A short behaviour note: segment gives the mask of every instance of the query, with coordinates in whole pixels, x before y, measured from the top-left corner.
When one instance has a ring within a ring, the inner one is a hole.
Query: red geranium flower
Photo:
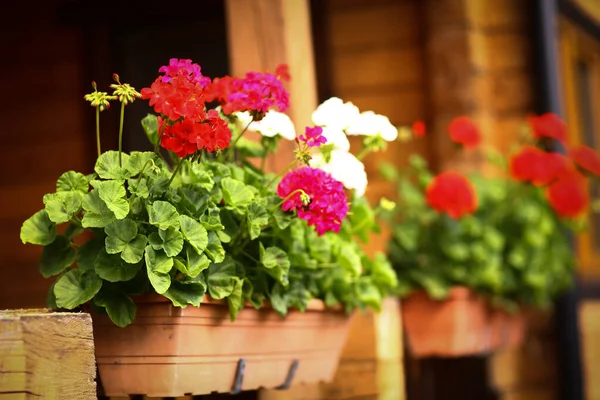
[[[587,181],[584,176],[575,169],[572,169],[560,175],[562,176],[547,187],[546,193],[549,203],[559,216],[566,218],[574,218],[585,212],[589,205],[589,196],[587,188]]]
[[[564,144],[567,138],[567,128],[565,122],[555,114],[551,113],[546,113],[539,116],[530,116],[528,119],[529,124],[533,133],[533,135],[536,139],[551,138],[555,139]]]
[[[530,182],[536,185],[545,185],[556,179],[559,175],[567,169],[569,165],[569,159],[558,153],[550,153],[533,146],[526,145],[516,154],[511,157],[510,162],[510,168],[511,174],[516,180]]]
[[[581,145],[570,149],[569,154],[573,160],[578,166],[587,171],[597,176],[600,176],[600,155],[597,151],[585,145]]]
[[[422,121],[416,121],[412,124],[412,128],[413,134],[417,137],[422,137],[425,135],[426,131],[426,126],[424,122]]]
[[[477,147],[481,141],[481,137],[478,128],[468,117],[462,116],[454,119],[449,125],[449,131],[451,139],[455,142],[463,145],[465,149],[471,149]]]
[[[429,184],[426,189],[426,195],[428,204],[437,211],[448,214],[452,218],[457,219],[464,215],[474,213],[477,207],[477,196],[473,186],[469,180],[461,174],[451,171],[447,171],[436,176]]]

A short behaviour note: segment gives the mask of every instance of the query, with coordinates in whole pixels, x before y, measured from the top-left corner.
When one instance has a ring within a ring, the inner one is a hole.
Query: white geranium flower
[[[322,136],[327,139],[326,145],[333,145],[333,149],[339,150],[347,152],[350,150],[350,143],[345,133],[341,129],[328,127],[323,127]]]
[[[262,120],[250,123],[251,118],[250,114],[246,111],[235,114],[242,129],[246,127],[250,122],[248,130],[262,134],[263,136],[272,137],[279,135],[288,140],[294,140],[296,137],[295,128],[289,116],[283,113],[272,111],[267,112]]]
[[[352,102],[344,102],[341,98],[333,97],[319,105],[312,115],[313,123],[318,126],[334,128],[344,130],[351,124],[354,119],[358,117],[360,113],[358,108]]]
[[[360,114],[359,117],[354,119],[351,125],[347,128],[346,133],[349,135],[362,135],[371,136],[380,135],[386,142],[394,141],[398,136],[398,130],[390,121],[387,117],[370,111],[365,111]]]
[[[368,182],[364,164],[352,154],[348,152],[334,149],[331,153],[331,158],[327,164],[322,154],[318,153],[313,156],[310,162],[311,167],[320,169],[330,173],[335,179],[341,182],[346,188],[355,190],[356,196],[364,196]]]

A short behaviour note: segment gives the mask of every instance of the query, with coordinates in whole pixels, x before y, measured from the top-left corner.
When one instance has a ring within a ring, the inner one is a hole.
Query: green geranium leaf
[[[172,227],[165,230],[160,229],[158,233],[163,243],[162,247],[168,257],[173,257],[179,254],[183,248],[183,237],[180,231]]]
[[[202,253],[206,248],[208,244],[208,235],[207,231],[202,224],[188,216],[184,215],[180,215],[179,219],[181,228],[183,235],[188,242],[198,253]]]
[[[127,168],[133,177],[143,172],[145,174],[151,171],[156,165],[161,163],[160,157],[153,152],[142,152],[136,151],[131,153],[128,160]]]
[[[357,277],[360,275],[362,268],[362,263],[359,255],[355,247],[350,243],[343,243],[338,256],[338,261],[339,265],[354,276]]]
[[[69,192],[73,191],[82,193],[83,194],[87,194],[89,190],[89,185],[88,180],[85,175],[77,172],[72,171],[68,171],[60,176],[57,182],[57,192]]]
[[[243,292],[243,280],[237,277],[233,278],[234,283],[233,289],[231,293],[227,298],[229,308],[230,320],[232,322],[234,322],[238,313],[242,310],[244,305]]]
[[[331,259],[332,252],[330,239],[324,236],[319,236],[312,230],[311,233],[307,239],[309,248],[310,256],[316,260],[321,263],[329,263]]]
[[[196,185],[208,191],[212,190],[214,186],[214,182],[209,172],[205,170],[203,164],[199,163],[191,163],[191,172],[190,176],[192,184]]]
[[[98,186],[98,193],[100,198],[114,214],[117,219],[123,219],[129,214],[129,204],[126,198],[126,191],[123,185],[116,181],[103,181]]]
[[[211,207],[206,214],[202,215],[200,219],[201,224],[209,231],[214,230],[221,230],[225,228],[221,221],[220,212],[219,208],[215,207]]]
[[[223,191],[223,197],[226,206],[238,209],[246,207],[252,202],[254,195],[247,185],[240,181],[230,178],[223,178],[221,181],[221,187]]]
[[[145,252],[145,258],[147,269],[148,277],[157,294],[163,294],[168,290],[171,284],[171,279],[169,273],[174,264],[173,259],[167,256],[164,252],[159,250],[157,251],[152,248],[152,246],[147,246]]]
[[[137,179],[128,179],[128,189],[131,194],[141,198],[145,199],[149,197],[149,189],[145,178],[141,178]]]
[[[125,168],[129,162],[129,156],[125,153],[121,153],[122,164],[123,168],[119,165],[119,151],[107,151],[100,155],[97,160],[95,167],[95,171],[101,179],[126,180],[132,176],[131,172]]]
[[[158,141],[158,130],[159,128],[157,116],[152,114],[148,114],[147,116],[142,119],[141,123],[144,131],[150,143],[154,146]]]
[[[194,278],[207,268],[209,267],[210,261],[206,255],[202,253],[198,253],[194,248],[188,247],[186,249],[186,254],[188,266],[187,268],[188,270],[187,275],[192,278]]]
[[[285,290],[281,284],[276,283],[273,288],[270,294],[269,299],[274,310],[281,315],[287,314],[287,302],[285,296]]]
[[[78,191],[72,191],[70,192],[62,192],[47,194],[43,197],[43,201],[50,220],[58,224],[67,222],[76,214],[80,211],[84,195],[84,194]]]
[[[57,281],[54,281],[51,285],[48,291],[46,298],[46,307],[52,310],[56,310],[59,308],[56,303],[56,296],[54,292],[54,289]]]
[[[106,250],[108,254],[118,254],[124,250],[129,242],[136,238],[138,231],[136,222],[128,219],[123,219],[114,221],[107,226],[104,230],[107,235],[105,243],[106,245]]]
[[[102,279],[92,270],[88,270],[72,269],[60,277],[57,281],[54,287],[54,293],[56,300],[56,304],[58,308],[72,309],[91,300],[100,290],[102,286]]]
[[[84,197],[83,203],[83,207],[86,212],[83,217],[82,222],[82,226],[85,228],[103,228],[116,219],[115,215],[107,206],[105,202],[101,199],[97,190],[93,190]]]
[[[78,249],[77,256],[77,265],[79,269],[86,270],[94,270],[95,266],[95,261],[100,252],[105,249],[105,243],[103,238],[95,237],[84,244]]]
[[[268,225],[269,221],[269,217],[265,207],[253,201],[248,208],[247,221],[248,232],[251,240],[253,240],[260,236],[262,229]]]
[[[261,242],[259,243],[260,257],[260,261],[263,267],[266,268],[266,272],[274,278],[284,286],[288,286],[288,275],[290,266],[290,262],[286,253],[281,249],[275,246],[264,248]]]
[[[96,297],[93,301],[96,305],[104,307],[110,319],[119,327],[125,327],[133,322],[135,318],[136,312],[135,302],[126,294],[121,292],[109,292],[111,293]]]
[[[361,277],[357,283],[357,296],[360,301],[365,304],[369,306],[378,312],[381,310],[381,305],[382,297],[380,292],[370,278],[366,277]]]
[[[254,141],[249,140],[243,137],[241,137],[237,142],[235,147],[241,154],[247,157],[264,157],[266,154],[265,148],[258,143]]]
[[[28,243],[47,246],[56,239],[56,224],[51,221],[46,211],[47,210],[40,210],[24,222],[20,232],[20,237],[23,244]]]
[[[176,209],[173,205],[168,202],[164,201],[155,201],[152,205],[148,207],[149,219],[150,224],[154,225],[161,229],[165,230],[171,227],[175,228],[179,228],[179,215]]]
[[[94,268],[96,272],[101,278],[111,282],[127,281],[134,278],[143,265],[141,263],[131,264],[124,261],[119,255],[113,254],[108,254],[105,249],[99,252],[99,253],[94,262]]]
[[[239,278],[237,277],[236,268],[234,261],[230,259],[227,259],[221,263],[211,264],[207,272],[207,286],[211,297],[215,299],[222,299],[232,294],[232,293],[235,288],[236,282]]]
[[[207,288],[200,282],[188,282],[172,281],[171,285],[167,291],[162,295],[170,299],[175,306],[184,308],[189,304],[199,308]]]
[[[76,258],[77,254],[71,245],[71,241],[64,236],[57,236],[55,240],[50,244],[44,247],[42,254],[40,266],[40,271],[44,278],[48,278],[52,276],[57,275],[73,264]]]
[[[396,274],[392,266],[383,253],[377,253],[373,259],[371,275],[374,283],[379,287],[386,288],[395,288],[398,284],[398,279]]]
[[[147,237],[142,234],[138,234],[133,240],[128,243],[124,249],[121,254],[121,258],[126,262],[131,264],[135,264],[141,261],[144,255],[145,247],[147,243]]]
[[[205,252],[212,261],[216,263],[220,263],[224,261],[225,255],[225,251],[219,238],[216,232],[210,231],[208,234],[208,244]]]
[[[174,258],[173,257],[174,266],[176,269],[182,273],[187,276],[188,274],[188,267],[186,262],[182,259],[178,257]]]

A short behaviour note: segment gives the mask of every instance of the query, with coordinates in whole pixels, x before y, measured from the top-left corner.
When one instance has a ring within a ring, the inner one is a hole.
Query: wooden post
[[[62,400],[67,399],[96,400],[95,365],[92,323],[89,314],[79,313],[51,313],[46,310],[15,310],[13,311],[0,311],[0,399],[5,400],[29,399]]]
[[[291,77],[289,85],[291,106],[287,113],[295,124],[297,132],[303,131],[304,127],[311,123],[311,116],[317,105],[317,94],[312,39],[309,0],[226,0],[226,11],[231,75],[243,76],[248,71],[273,72],[277,64],[288,64]],[[278,154],[268,166],[272,170],[279,170],[289,163],[293,157],[294,143],[283,140]]]
[[[372,311],[362,312],[356,312],[352,321],[349,334],[336,375],[333,382],[329,384],[322,385],[322,399],[349,399],[357,398],[385,400],[405,400],[402,336],[400,304],[396,299],[388,298],[382,303],[382,313],[376,313]]]

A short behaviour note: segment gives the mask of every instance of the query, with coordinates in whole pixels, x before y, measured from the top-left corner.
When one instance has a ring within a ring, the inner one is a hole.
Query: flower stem
[[[272,208],[268,210],[270,214],[272,213],[278,208],[286,201],[298,193],[303,193],[306,195],[307,195],[305,191],[302,189],[297,189],[293,191],[284,198],[276,205]]]
[[[162,133],[163,133],[166,126],[167,121],[165,120],[159,130],[157,134],[157,140],[155,144],[154,151],[154,153],[158,154],[159,152],[159,147],[161,139]]]
[[[296,159],[295,159],[282,170],[266,185],[261,193],[261,194],[266,190],[279,178],[296,164],[298,160]]]
[[[98,157],[102,156],[101,155],[101,151],[100,132],[100,117],[99,119],[100,112],[99,107],[96,107],[96,129],[97,143],[97,147]]]
[[[119,140],[118,144],[119,152],[119,166],[122,167],[122,136],[123,132],[124,116],[125,104],[123,101],[121,104],[120,120],[119,133]]]
[[[251,120],[242,131],[235,139],[231,145],[230,144],[230,149],[226,157],[230,160],[228,161],[233,161],[235,157],[234,155],[235,153],[235,147],[237,143],[245,133],[248,129],[253,120],[251,118]]]
[[[366,156],[372,152],[372,150],[367,147],[364,147],[359,153],[356,157],[359,161],[362,161]]]
[[[181,168],[182,165],[184,161],[184,159],[181,159],[179,163],[177,165],[174,171],[173,172],[171,177],[167,185],[167,186],[171,186],[170,185]]]

